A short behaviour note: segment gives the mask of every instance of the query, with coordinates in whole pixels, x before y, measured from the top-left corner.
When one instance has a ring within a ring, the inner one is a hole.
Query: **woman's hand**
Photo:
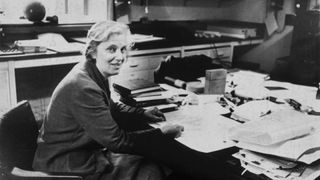
[[[177,138],[181,136],[182,132],[184,131],[184,127],[180,125],[166,125],[160,128],[163,134],[167,135],[173,138]]]
[[[163,113],[157,108],[156,107],[154,108],[145,110],[144,115],[152,122],[158,122],[165,121],[165,117]]]

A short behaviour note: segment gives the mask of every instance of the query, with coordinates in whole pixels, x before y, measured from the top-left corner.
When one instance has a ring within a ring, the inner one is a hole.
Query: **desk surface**
[[[211,95],[199,95],[199,105],[190,105],[182,106],[179,110],[166,113],[165,114],[167,121],[152,125],[157,128],[166,124],[178,124],[184,126],[184,131],[181,136],[177,140],[182,143],[191,148],[201,152],[212,152],[231,147],[234,145],[232,141],[228,141],[227,137],[228,129],[240,123],[220,115],[230,112],[225,109],[216,101],[219,96]]]
[[[230,156],[231,154],[230,149],[234,144],[226,137],[230,128],[239,124],[237,121],[221,116],[221,114],[225,114],[226,110],[221,107],[217,102],[217,96],[213,95],[198,95],[199,103],[198,105],[192,105],[182,106],[179,110],[171,112],[165,114],[167,118],[167,122],[162,123],[162,124],[171,123],[183,125],[186,128],[181,137],[177,139],[180,142],[193,149],[203,152],[220,152],[229,151],[225,153]],[[304,106],[310,107],[314,110],[320,112],[320,100],[316,99],[317,88],[305,86],[284,82],[279,82],[270,80],[266,80],[264,75],[253,76],[252,72],[242,72],[240,73],[230,73],[227,78],[227,86],[226,91],[229,92],[232,90],[240,90],[240,94],[244,96],[251,96],[255,99],[262,99],[269,96],[273,96],[279,101],[284,102],[285,99],[290,98],[294,99],[301,103]],[[252,179],[269,179],[262,176],[256,176],[251,173],[244,173]],[[237,168],[241,171],[240,165],[235,163]],[[288,103],[286,108],[293,109]],[[162,125],[161,123],[153,126],[158,127]],[[265,88],[266,87],[273,87],[272,90]],[[231,82],[233,82],[233,87],[229,86]],[[242,94],[244,91],[247,94]],[[315,168],[319,168],[317,165]],[[316,171],[314,177],[317,173]]]

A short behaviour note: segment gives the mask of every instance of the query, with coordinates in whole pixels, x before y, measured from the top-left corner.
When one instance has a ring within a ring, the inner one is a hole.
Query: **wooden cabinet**
[[[230,43],[228,44],[223,44],[219,45],[213,44],[200,45],[192,46],[188,46],[184,47],[183,56],[201,55],[201,54],[205,55],[214,59],[214,60],[221,61],[224,63],[230,63],[230,65],[232,61],[233,47]]]
[[[9,63],[7,62],[0,62],[0,95],[1,93],[0,100],[0,114],[4,113],[4,112],[10,108],[11,104],[11,98],[10,100],[11,94],[10,88]]]
[[[124,63],[119,75],[118,75],[111,77],[111,82],[128,79],[144,79],[152,81],[154,81],[154,70],[160,65],[161,61],[162,61],[170,55],[177,57],[180,57],[181,55],[180,51],[174,50],[172,51],[166,51],[158,52],[154,54],[141,54],[129,56],[126,62]]]

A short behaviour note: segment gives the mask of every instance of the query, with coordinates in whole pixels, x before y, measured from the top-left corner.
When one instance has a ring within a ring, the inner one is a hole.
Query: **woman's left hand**
[[[144,115],[152,122],[156,122],[165,121],[165,117],[163,113],[157,108],[156,107],[154,108],[145,110]]]

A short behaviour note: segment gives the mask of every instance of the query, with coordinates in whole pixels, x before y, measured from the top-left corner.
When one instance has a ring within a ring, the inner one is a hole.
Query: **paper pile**
[[[263,174],[273,179],[313,179],[320,175],[320,162],[318,161],[320,158],[320,124],[319,117],[305,114],[294,110],[280,110],[264,117],[257,121],[251,121],[234,127],[229,130],[229,138],[237,142],[236,146],[242,149],[237,153],[233,155],[240,160],[243,167],[250,172],[257,174]]]

